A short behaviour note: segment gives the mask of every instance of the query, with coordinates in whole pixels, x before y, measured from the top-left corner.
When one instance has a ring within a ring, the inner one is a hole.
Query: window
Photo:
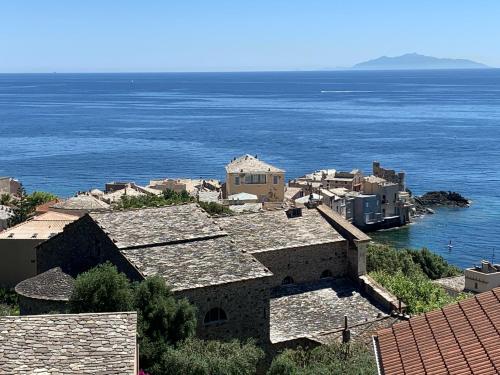
[[[266,184],[266,175],[264,174],[258,174],[254,175],[248,174],[245,177],[245,184]]]
[[[278,184],[279,182],[279,176],[275,175],[274,177],[273,175],[273,184]]]
[[[294,284],[294,281],[292,277],[288,276],[286,276],[282,281],[282,285],[287,285]]]
[[[221,323],[225,321],[227,321],[227,316],[224,310],[223,310],[219,308],[213,308],[207,312],[204,319],[204,324],[207,325],[217,323]]]
[[[239,176],[235,176],[235,181],[234,179],[235,185],[240,185],[240,178]]]
[[[325,270],[321,273],[320,278],[320,279],[331,278],[333,277],[333,275],[331,271],[327,269],[328,270]]]
[[[476,291],[478,288],[478,284],[479,283],[475,282],[475,287]]]

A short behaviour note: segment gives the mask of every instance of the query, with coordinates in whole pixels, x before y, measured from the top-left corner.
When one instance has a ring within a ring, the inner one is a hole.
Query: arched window
[[[286,276],[282,281],[282,285],[285,285],[294,284],[294,281],[292,277],[288,276]]]
[[[223,322],[227,320],[227,316],[224,310],[223,310],[219,308],[213,308],[207,312],[204,319],[204,324],[206,325],[208,324],[219,323]]]
[[[333,276],[332,272],[328,269],[326,270],[325,270],[321,273],[320,278],[321,279],[330,278],[334,277]]]

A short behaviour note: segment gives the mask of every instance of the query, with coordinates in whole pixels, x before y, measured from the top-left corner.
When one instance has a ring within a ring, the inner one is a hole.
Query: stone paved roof
[[[238,281],[247,279],[263,277],[272,275],[270,271],[266,268],[251,255],[238,250],[228,237],[219,237],[219,238],[153,247],[130,249],[121,250],[124,255],[144,276],[161,275],[171,285],[173,290],[189,289]]]
[[[16,285],[15,290],[20,295],[31,298],[38,299],[61,301],[68,301],[74,288],[74,279],[69,275],[63,272],[60,267],[56,267],[45,272],[23,281]]]
[[[73,210],[77,210],[100,211],[107,210],[110,208],[108,204],[88,194],[81,194],[75,197],[72,197],[64,201],[57,203],[52,207],[56,209]]]
[[[82,314],[68,314],[0,317],[0,374],[63,374],[67,375],[98,374],[135,375],[136,337],[137,316],[135,312],[126,313]]]
[[[270,338],[273,343],[281,342],[301,337],[311,337],[343,328],[344,323],[344,316],[348,315],[348,325],[354,325],[373,321],[383,315],[382,311],[360,294],[355,284],[347,279],[327,279],[314,283],[283,286],[274,291],[270,304],[270,323],[271,327]]]
[[[500,374],[500,287],[492,290],[430,312],[415,317],[386,329],[380,330],[374,341],[378,358],[379,372],[387,375],[416,374]]]
[[[258,159],[253,156],[247,154],[237,158],[229,163],[226,167],[227,173],[256,173],[263,172],[261,173],[270,172],[284,172],[284,170],[280,169],[262,161]]]
[[[464,274],[459,276],[449,277],[438,279],[433,281],[433,283],[437,284],[444,288],[446,290],[448,290],[458,292],[463,292],[465,288],[465,278]]]
[[[230,236],[240,249],[244,249],[251,253],[266,251],[277,249],[341,241],[345,239],[329,224],[323,218],[316,209],[302,209],[302,217],[298,217],[289,219],[284,210],[274,211],[270,211],[218,218],[217,221],[220,225]]]
[[[90,215],[116,243],[118,248],[140,247],[154,245],[164,244],[179,241],[184,241],[225,235],[211,217],[196,204],[186,204],[163,207],[121,211],[115,211],[104,213],[91,213]]]

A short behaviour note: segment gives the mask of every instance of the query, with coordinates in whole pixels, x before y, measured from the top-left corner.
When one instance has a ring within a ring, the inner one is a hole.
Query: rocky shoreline
[[[435,213],[432,209],[434,207],[459,207],[464,208],[469,207],[471,202],[460,194],[456,192],[447,191],[431,191],[433,192],[428,192],[421,196],[413,196],[416,212],[420,214],[429,213]]]

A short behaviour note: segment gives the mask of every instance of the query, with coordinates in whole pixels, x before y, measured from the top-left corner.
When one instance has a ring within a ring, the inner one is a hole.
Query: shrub
[[[119,273],[115,266],[108,262],[79,275],[76,279],[74,289],[70,301],[70,311],[77,313],[88,312],[105,312],[128,311],[133,310],[133,297],[131,285],[125,274]]]
[[[442,307],[465,298],[469,296],[463,292],[456,299],[447,294],[440,286],[435,284],[427,277],[422,273],[409,276],[406,275],[400,270],[395,273],[391,273],[383,271],[378,271],[370,273],[372,277],[405,303],[407,306],[407,312],[413,314],[427,312]]]
[[[358,344],[346,344],[334,343],[332,344],[318,347],[311,350],[307,350],[300,348],[294,350],[288,349],[276,357],[274,359],[267,373],[269,375],[362,375],[375,374],[377,373],[375,361],[372,355],[365,346]]]
[[[407,249],[399,250],[388,245],[376,244],[370,244],[368,248],[367,257],[367,268],[368,272],[381,271],[393,273],[399,270],[407,276],[422,272],[431,279],[436,279],[444,277],[455,276],[461,274],[461,271],[458,267],[448,264],[446,260],[442,257],[429,251],[428,249],[424,248],[420,250],[413,250]]]
[[[12,290],[0,288],[0,316],[19,315],[18,295]]]
[[[189,195],[185,190],[179,193],[172,190],[167,190],[160,195],[153,195],[151,194],[138,196],[134,196],[122,195],[119,201],[113,205],[118,209],[142,208],[145,207],[159,207],[168,205],[181,204],[195,201],[194,198]]]
[[[256,373],[258,363],[264,356],[264,352],[256,346],[254,342],[250,340],[243,344],[236,340],[230,342],[224,343],[217,341],[205,341],[193,338],[183,342],[175,348],[169,348],[162,356],[155,369],[154,374],[185,375],[252,375]]]
[[[200,206],[200,207],[206,211],[209,215],[226,215],[226,216],[235,214],[234,213],[234,212],[229,209],[228,207],[223,205],[216,202],[204,202],[200,201],[198,202]]]

